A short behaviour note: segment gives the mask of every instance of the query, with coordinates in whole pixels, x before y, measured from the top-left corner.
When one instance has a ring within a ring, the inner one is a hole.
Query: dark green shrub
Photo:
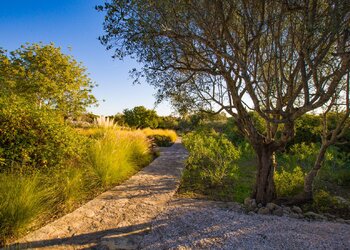
[[[332,196],[327,192],[323,190],[321,190],[316,193],[315,193],[313,202],[312,206],[313,210],[314,210],[321,213],[329,213],[345,218],[350,218],[350,201],[344,199],[344,198]]]
[[[277,161],[279,166],[281,166],[287,171],[293,171],[297,166],[301,167],[304,172],[308,171],[312,168],[317,156],[318,152],[320,148],[320,145],[312,143],[308,144],[304,143],[296,144],[292,146],[291,146],[289,151],[282,153],[278,154],[278,159]]]
[[[146,127],[153,128],[157,128],[158,126],[159,118],[156,112],[156,111],[148,109],[143,106],[138,106],[131,109],[125,109],[123,112],[123,117],[126,124],[131,127],[136,128],[148,128]]]
[[[173,143],[170,137],[165,135],[151,135],[153,136],[148,136],[149,139],[156,145],[160,147],[168,147],[172,145]]]
[[[321,179],[335,184],[341,186],[350,186],[350,153],[342,151],[336,146],[331,146],[328,150],[326,154],[326,158],[324,164],[324,165],[321,169],[320,174],[319,174]]]

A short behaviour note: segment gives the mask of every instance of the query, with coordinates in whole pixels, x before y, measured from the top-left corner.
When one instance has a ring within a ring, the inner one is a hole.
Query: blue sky
[[[107,115],[116,114],[126,108],[142,105],[148,108],[154,108],[154,103],[155,99],[153,95],[156,91],[146,83],[139,85],[132,85],[133,80],[129,75],[129,70],[139,66],[133,59],[125,59],[124,61],[114,60],[111,57],[111,52],[105,50],[98,40],[98,36],[103,35],[102,24],[104,16],[95,10],[93,6],[104,3],[103,1],[91,0],[1,0],[0,17],[0,46],[9,51],[17,49],[23,44],[27,42],[33,43],[38,42],[48,43],[52,42],[63,49],[64,53],[71,54],[77,60],[82,62],[90,74],[91,79],[99,85],[93,92],[100,101],[99,107],[89,109],[96,114]],[[166,115],[171,113],[171,109],[168,103],[160,104],[156,109],[159,115]],[[73,49],[71,51],[67,50],[69,46]],[[105,102],[101,102],[104,98]]]

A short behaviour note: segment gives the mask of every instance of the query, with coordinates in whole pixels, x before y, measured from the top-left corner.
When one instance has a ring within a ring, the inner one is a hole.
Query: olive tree
[[[107,49],[115,49],[114,57],[135,56],[143,65],[142,72],[135,75],[144,75],[149,83],[158,88],[158,97],[189,101],[203,109],[215,109],[219,112],[225,110],[234,118],[241,131],[250,142],[256,152],[258,163],[255,189],[252,195],[258,202],[266,203],[276,198],[276,194],[274,182],[275,152],[284,148],[287,142],[294,137],[294,122],[304,114],[331,104],[330,100],[341,86],[349,69],[350,54],[349,41],[350,6],[347,1],[335,0],[263,0],[259,1],[247,0],[209,0],[189,1],[185,0],[169,1],[141,0],[111,0],[96,8],[106,13],[104,28],[105,34],[99,38]],[[248,111],[254,111],[266,122],[266,131],[260,132],[256,127]]]

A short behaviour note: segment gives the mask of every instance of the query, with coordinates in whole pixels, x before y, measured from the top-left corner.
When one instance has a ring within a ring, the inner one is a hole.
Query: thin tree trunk
[[[313,199],[313,186],[314,180],[318,173],[321,167],[324,160],[325,154],[327,150],[328,146],[327,144],[323,144],[318,155],[313,167],[305,177],[304,179],[304,183],[303,198],[305,201],[309,201]]]
[[[256,199],[257,203],[261,203],[265,205],[267,203],[272,201],[276,199],[276,193],[274,181],[273,177],[274,175],[275,162],[274,161],[274,152],[269,145],[262,145],[257,149],[258,165],[258,170],[256,178],[256,182],[255,189],[252,197]]]

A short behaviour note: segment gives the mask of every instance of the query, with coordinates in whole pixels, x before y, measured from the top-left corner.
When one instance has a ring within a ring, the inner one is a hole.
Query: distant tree
[[[123,112],[126,125],[127,124],[131,127],[140,128],[144,128],[148,127],[153,128],[157,128],[158,124],[159,118],[156,112],[157,111],[147,109],[143,106],[138,106],[131,109],[125,109]]]
[[[125,124],[125,118],[123,113],[117,113],[117,114],[113,116],[114,121],[120,126],[124,126]]]
[[[332,0],[302,0],[298,1],[278,0],[253,1],[249,0],[158,1],[150,0],[112,0],[97,8],[106,12],[104,25],[105,35],[101,37],[101,42],[109,49],[115,49],[115,57],[122,58],[128,55],[136,56],[144,65],[143,72],[148,82],[158,88],[160,98],[168,97],[173,100],[220,112],[224,110],[234,118],[238,127],[254,148],[258,159],[256,183],[252,197],[264,204],[275,199],[276,195],[274,180],[275,152],[284,149],[287,143],[293,138],[295,121],[307,112],[332,105],[332,97],[338,94],[345,84],[345,76],[350,66],[350,6],[348,1]],[[262,132],[257,128],[253,117],[248,113],[253,109],[259,117],[264,120],[266,129]]]
[[[35,103],[38,108],[44,106],[58,111],[66,118],[75,116],[85,111],[86,107],[97,102],[91,92],[94,84],[88,76],[86,69],[71,56],[63,54],[60,48],[54,46],[54,44],[44,45],[40,43],[38,44],[29,44],[23,45],[18,49],[9,53],[9,55],[4,51],[0,49],[0,89],[1,93],[14,94],[26,99],[30,102]]]
[[[162,116],[164,117],[159,117],[159,122],[158,127],[161,128],[166,129],[170,129],[177,130],[179,126],[179,118],[172,116]]]

